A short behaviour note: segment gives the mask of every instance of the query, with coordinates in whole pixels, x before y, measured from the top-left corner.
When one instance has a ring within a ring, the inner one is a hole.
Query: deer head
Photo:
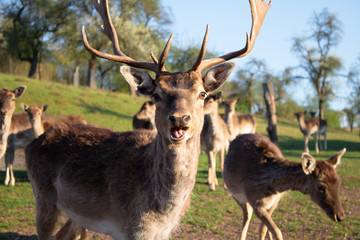
[[[307,153],[303,153],[302,158],[302,165],[304,173],[310,176],[311,182],[309,186],[308,192],[310,195],[312,200],[320,206],[326,213],[330,219],[336,222],[339,222],[343,220],[345,215],[339,198],[339,192],[341,181],[335,170],[336,166],[340,164],[340,160],[343,155],[346,151],[345,147],[343,150],[337,153],[325,161],[316,161],[311,155]]]
[[[219,101],[221,101],[222,92],[217,92],[216,94],[212,94],[208,96],[205,100],[204,107],[204,114],[216,113],[216,115],[218,111],[218,107]]]
[[[151,53],[152,62],[144,62],[135,60],[129,57],[122,52],[119,46],[117,34],[110,18],[107,0],[102,1],[94,0],[94,4],[104,23],[101,27],[101,31],[112,41],[114,54],[103,53],[91,47],[87,40],[84,26],[82,29],[83,42],[86,49],[91,53],[99,57],[118,62],[124,63],[129,66],[124,66],[120,68],[121,73],[129,84],[143,94],[151,96],[156,105],[156,126],[160,135],[164,138],[173,143],[177,143],[184,142],[192,137],[195,132],[200,132],[202,127],[203,117],[203,108],[204,100],[209,92],[213,92],[222,86],[230,74],[234,67],[234,63],[225,63],[230,59],[242,57],[248,54],[252,49],[267,11],[271,5],[262,0],[250,0],[252,16],[252,27],[250,36],[247,34],[247,41],[245,47],[240,50],[226,54],[216,58],[203,60],[206,50],[209,26],[207,28],[199,55],[192,68],[186,72],[172,73],[168,72],[164,66],[165,60],[170,48],[173,36],[171,35],[163,51],[160,56],[159,60]],[[137,69],[138,68],[153,71],[156,75],[154,79],[148,74]],[[207,71],[203,78],[201,72],[204,70],[213,66],[215,67]]]
[[[23,111],[27,113],[29,117],[29,119],[32,125],[36,124],[40,124],[41,123],[41,119],[42,113],[46,111],[48,107],[48,105],[45,105],[40,107],[36,105],[29,106],[23,103],[20,103],[20,105]]]

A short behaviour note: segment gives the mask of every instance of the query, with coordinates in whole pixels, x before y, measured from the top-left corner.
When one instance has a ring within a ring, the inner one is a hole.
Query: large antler
[[[101,52],[95,49],[88,43],[86,35],[84,25],[82,28],[82,35],[83,43],[86,49],[91,53],[101,58],[108,59],[108,60],[120,62],[136,68],[140,68],[150,70],[157,74],[162,71],[166,71],[164,65],[165,59],[169,51],[173,35],[171,35],[160,57],[159,62],[151,52],[151,56],[154,62],[145,62],[137,61],[129,57],[122,52],[119,46],[117,33],[112,23],[109,12],[108,4],[108,0],[94,0],[93,2],[95,8],[103,20],[103,24],[100,29],[110,40],[112,42],[114,54],[110,54]]]
[[[247,39],[245,47],[239,51],[231,52],[222,56],[215,58],[211,59],[203,60],[204,55],[205,55],[208,36],[208,26],[206,31],[201,50],[195,63],[193,66],[192,70],[199,72],[205,69],[229,60],[234,58],[238,58],[243,57],[249,53],[252,49],[254,45],[255,41],[265,17],[266,14],[271,5],[271,0],[269,4],[266,4],[265,0],[249,0],[251,8],[252,18],[252,26],[250,38],[247,32]]]

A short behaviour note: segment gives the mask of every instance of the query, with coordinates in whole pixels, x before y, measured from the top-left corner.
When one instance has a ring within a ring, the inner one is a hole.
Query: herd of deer
[[[271,2],[267,4],[264,0],[250,0],[252,19],[252,28],[244,48],[213,59],[204,60],[208,36],[208,28],[198,57],[192,68],[186,72],[171,73],[166,70],[164,64],[172,39],[171,35],[159,59],[151,54],[153,62],[141,62],[126,56],[119,47],[117,35],[110,18],[107,0],[95,0],[94,5],[103,20],[102,31],[112,42],[115,54],[102,53],[91,47],[87,40],[84,27],[81,32],[86,50],[99,57],[127,64],[120,71],[129,84],[143,94],[151,96],[152,101],[146,102],[133,120],[134,131],[116,132],[86,124],[82,117],[68,116],[55,119],[43,113],[48,106],[29,106],[21,104],[24,114],[14,114],[15,102],[25,91],[25,87],[21,86],[12,91],[7,89],[0,89],[1,137],[0,156],[5,155],[7,169],[5,184],[15,185],[15,181],[12,172],[13,152],[16,147],[26,145],[26,165],[36,202],[36,229],[40,240],[50,240],[61,210],[67,214],[68,220],[56,234],[55,239],[86,239],[86,229],[110,235],[113,239],[167,239],[190,205],[190,195],[195,183],[200,146],[206,151],[209,161],[209,172],[208,181],[213,191],[217,182],[215,168],[215,155],[219,152],[224,183],[234,199],[242,208],[244,217],[241,239],[245,239],[253,211],[261,221],[260,239],[264,239],[267,233],[276,239],[282,239],[282,235],[271,217],[283,193],[288,190],[296,190],[310,195],[312,200],[321,207],[332,220],[338,222],[344,220],[344,213],[339,198],[340,179],[335,170],[346,150],[344,149],[325,161],[317,161],[307,153],[303,153],[301,163],[290,162],[284,158],[278,147],[265,137],[255,133],[256,121],[252,116],[240,116],[235,113],[236,100],[222,100],[221,93],[210,95],[225,83],[235,64],[227,61],[231,59],[245,56],[251,51]],[[298,113],[299,126],[305,137],[306,151],[308,135],[320,133],[321,124],[304,119],[303,114]],[[219,102],[225,105],[225,115],[221,118],[218,113]],[[155,73],[155,79],[137,68],[149,70]],[[145,124],[148,129],[138,129]],[[203,77],[202,71],[209,68]]]

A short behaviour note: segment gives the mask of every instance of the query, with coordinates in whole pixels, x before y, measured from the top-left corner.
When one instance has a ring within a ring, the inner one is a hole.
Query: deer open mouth
[[[185,137],[185,130],[186,132],[187,128],[171,128],[170,131],[171,134],[170,135],[171,139],[175,141],[180,141],[184,139]]]

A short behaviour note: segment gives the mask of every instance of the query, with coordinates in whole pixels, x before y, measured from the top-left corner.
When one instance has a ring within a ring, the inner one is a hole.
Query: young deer
[[[264,239],[268,228],[272,235],[277,239],[282,239],[282,235],[280,230],[272,220],[271,215],[275,209],[283,193],[288,190],[296,190],[311,196],[311,199],[323,209],[330,219],[340,223],[344,218],[344,212],[339,199],[340,179],[335,170],[336,166],[340,163],[340,159],[347,149],[344,149],[325,161],[316,161],[312,156],[307,153],[302,153],[302,163],[290,162],[284,158],[279,148],[267,138],[258,134],[245,134],[237,137],[230,145],[229,152],[226,157],[224,169],[224,180],[232,196],[242,209],[244,217],[241,239],[245,240],[251,217],[253,210],[262,223],[260,227],[260,238]]]
[[[6,166],[13,166],[14,161],[15,157],[15,150],[19,148],[25,149],[25,148],[34,138],[33,132],[28,117],[26,113],[20,113],[18,114],[13,114],[11,119],[10,132],[7,141],[7,147],[5,157]],[[14,178],[11,169],[11,174],[9,173],[10,168],[6,168],[9,170],[6,172],[5,185],[14,186],[15,184],[15,178]],[[42,121],[52,119],[52,117],[46,114],[42,114]]]
[[[208,156],[209,171],[208,172],[208,182],[210,186],[210,190],[214,191],[215,187],[218,183],[216,176],[216,154],[219,153],[220,167],[221,165],[221,172],[223,172],[224,158],[229,146],[229,133],[225,121],[219,116],[218,112],[218,108],[219,102],[221,99],[222,92],[218,92],[216,95],[212,95],[208,96],[205,100],[204,107],[204,113],[205,115],[203,128],[201,134],[201,144]]]
[[[16,125],[12,124],[12,120],[13,114],[15,110],[15,102],[24,92],[26,88],[25,86],[21,86],[14,89],[13,91],[5,88],[0,89],[0,160],[4,156],[8,148],[8,138],[10,134],[17,131]],[[5,185],[15,186],[15,179],[13,173],[13,157],[12,160],[10,154],[6,154],[5,159],[6,170]]]
[[[21,107],[23,111],[27,113],[29,121],[30,121],[33,135],[36,139],[37,138],[41,135],[48,129],[56,124],[62,123],[75,124],[87,124],[86,120],[81,116],[73,115],[62,116],[54,119],[50,119],[45,121],[42,120],[43,114],[47,109],[49,105],[45,105],[40,107],[36,105],[33,105],[29,106],[23,103],[20,103]]]
[[[316,118],[311,118],[305,119],[305,113],[307,112],[295,112],[294,114],[296,117],[299,124],[300,131],[304,134],[305,142],[304,151],[308,153],[309,152],[308,143],[309,136],[311,135],[314,137],[316,154],[317,153],[319,153],[318,142],[319,141],[320,143],[320,135],[323,135],[324,139],[324,149],[327,150],[327,139],[326,135],[327,127],[327,121],[325,120],[320,120]]]
[[[256,119],[255,117],[251,115],[247,115],[237,114],[235,110],[235,107],[238,102],[238,99],[227,99],[222,101],[222,103],[225,107],[225,112],[224,119],[227,125],[230,135],[230,141],[231,141],[236,138],[236,136],[240,134],[251,133],[255,133],[256,129]]]
[[[156,130],[155,121],[155,108],[156,110],[155,104],[151,101],[146,101],[141,107],[141,109],[134,115],[133,120],[133,130],[138,129],[143,129]]]
[[[83,27],[82,32],[83,42],[87,50],[99,57],[124,63],[132,67],[124,66],[119,69],[129,84],[145,95],[151,95],[156,107],[155,123],[158,131],[140,130],[125,132],[114,132],[110,130],[87,125],[61,125],[51,128],[28,146],[26,152],[26,161],[29,178],[33,188],[36,202],[36,222],[37,232],[40,240],[50,240],[60,211],[65,212],[70,218],[57,234],[56,239],[62,239],[66,236],[79,234],[84,238],[84,228],[110,235],[115,239],[167,239],[186,209],[196,176],[200,145],[200,137],[204,116],[203,111],[204,101],[208,92],[212,92],[220,88],[234,68],[234,63],[224,63],[232,58],[245,56],[252,49],[254,42],[269,6],[263,0],[250,0],[253,22],[251,34],[244,48],[220,57],[203,61],[208,35],[207,30],[198,59],[188,72],[171,73],[166,71],[164,62],[169,50],[172,37],[168,41],[159,59],[152,54],[153,62],[139,62],[127,56],[120,50],[116,32],[110,19],[107,0],[93,2],[103,21],[102,31],[113,43],[114,55],[100,52],[89,45]],[[135,68],[142,68],[155,72],[157,78],[153,79],[148,74]],[[202,77],[201,71],[215,65]]]

